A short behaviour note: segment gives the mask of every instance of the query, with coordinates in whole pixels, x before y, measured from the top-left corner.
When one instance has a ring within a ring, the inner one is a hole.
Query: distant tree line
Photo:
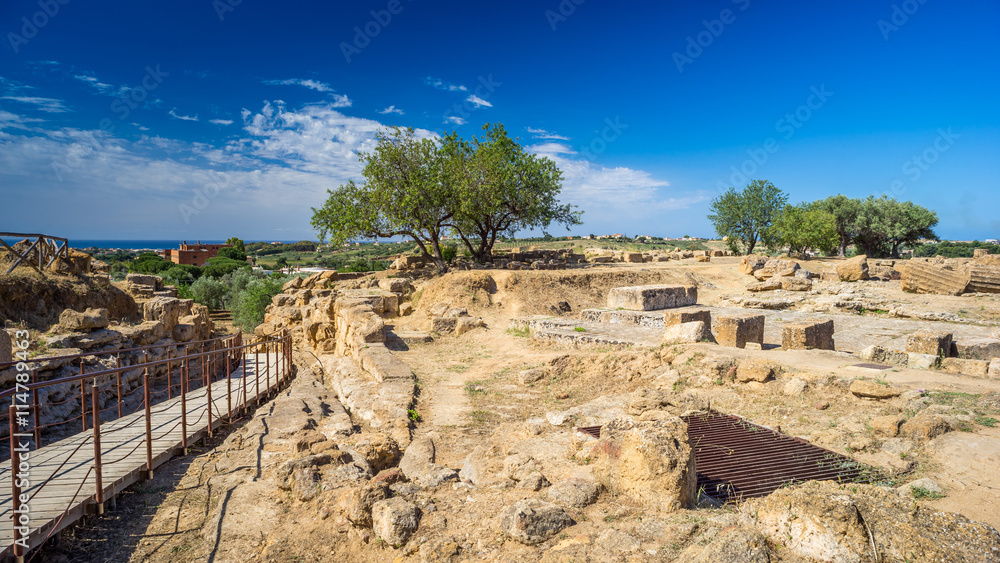
[[[786,247],[793,253],[815,250],[828,254],[846,255],[848,246],[854,245],[859,252],[875,257],[899,257],[899,251],[903,246],[916,247],[923,240],[939,240],[933,229],[938,223],[937,213],[910,201],[902,202],[885,196],[860,199],[837,195],[818,201],[789,205],[787,195],[767,180],[752,180],[742,191],[732,188],[711,202],[709,218],[719,236],[726,237],[730,248],[737,252],[750,254],[760,244],[771,250]]]
[[[448,235],[456,235],[471,257],[480,262],[492,261],[492,248],[498,239],[524,229],[546,228],[553,223],[569,225],[580,224],[580,212],[571,205],[558,203],[562,174],[553,161],[528,152],[498,124],[487,124],[484,137],[466,141],[453,133],[439,139],[419,138],[412,129],[395,128],[379,132],[373,152],[361,154],[363,182],[352,181],[328,191],[329,197],[322,207],[313,209],[312,225],[323,241],[329,238],[334,246],[355,238],[389,238],[403,236],[414,240],[422,255],[432,261],[440,272],[447,270],[443,242]]]
[[[914,248],[913,256],[918,257],[927,257],[942,256],[948,258],[972,258],[976,249],[987,249],[990,254],[1000,254],[1000,244],[984,243],[978,241],[968,242],[959,242],[941,241],[943,242],[927,244]]]

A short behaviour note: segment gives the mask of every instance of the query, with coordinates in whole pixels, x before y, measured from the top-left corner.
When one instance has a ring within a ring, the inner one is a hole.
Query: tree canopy
[[[772,238],[779,244],[788,247],[789,253],[795,253],[805,255],[806,250],[815,249],[829,254],[835,251],[840,240],[835,216],[816,204],[800,204],[795,206],[788,205],[782,210],[773,226]]]
[[[477,260],[490,260],[493,244],[500,235],[525,228],[546,227],[554,221],[568,225],[579,224],[579,213],[570,205],[560,205],[556,198],[561,188],[561,174],[552,161],[528,153],[508,136],[502,125],[485,126],[486,137],[468,142],[453,133],[438,139],[418,138],[412,129],[393,128],[379,133],[374,151],[359,155],[364,165],[362,182],[351,181],[328,191],[329,197],[321,208],[313,208],[312,225],[322,240],[338,245],[353,238],[386,238],[405,236],[415,241],[422,255],[431,259],[440,272],[447,269],[442,247],[444,237],[453,233],[459,236]]]
[[[772,226],[787,203],[787,195],[767,180],[758,179],[751,181],[741,192],[732,187],[710,203],[712,214],[708,216],[719,236],[727,238],[730,249],[739,252],[752,253],[759,242],[770,248],[775,244]]]

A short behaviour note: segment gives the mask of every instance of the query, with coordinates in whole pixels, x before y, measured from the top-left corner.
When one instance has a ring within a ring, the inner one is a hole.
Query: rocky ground
[[[714,258],[709,264],[691,260],[561,271],[517,272],[460,272],[416,283],[409,316],[386,318],[390,333],[409,334],[434,328],[432,310],[465,309],[484,324],[460,335],[432,334],[429,343],[409,337],[391,353],[413,372],[415,391],[407,433],[348,416],[314,352],[303,351],[295,360],[300,373],[290,389],[206,447],[168,465],[154,480],[119,499],[117,509],[73,532],[43,555],[51,561],[885,561],[984,561],[1000,559],[1000,488],[993,473],[1000,459],[1000,381],[905,367],[878,371],[847,368],[859,360],[847,353],[877,338],[889,345],[912,327],[941,322],[957,334],[990,334],[1000,312],[1000,296],[953,297],[903,294],[895,282],[818,283],[808,292],[771,292],[765,299],[793,299],[795,304],[768,311],[768,323],[799,315],[838,314],[838,351],[737,350],[706,343],[662,347],[655,339],[625,348],[579,348],[537,340],[510,325],[513,318],[538,314],[573,320],[582,309],[602,306],[610,287],[652,283],[698,283],[700,304],[722,307],[747,306],[742,300],[761,298],[743,290],[750,279],[736,270],[737,258]],[[692,473],[684,464],[687,432],[678,428],[676,415],[710,407],[791,434],[886,471],[880,486],[808,483],[780,489],[767,498],[718,507],[690,488]],[[609,425],[600,441],[575,431],[576,426]],[[813,262],[815,270],[832,270],[837,263]],[[837,305],[842,302],[864,303],[854,309]]]

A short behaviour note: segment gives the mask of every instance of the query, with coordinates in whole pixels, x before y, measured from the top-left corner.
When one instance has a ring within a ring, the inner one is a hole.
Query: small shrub
[[[407,410],[408,417],[411,421],[415,422],[419,422],[421,421],[421,417],[417,411],[412,408]]]
[[[911,491],[915,499],[937,499],[944,498],[947,494],[932,491],[924,487],[916,486],[911,486]]]
[[[579,332],[585,332],[588,330],[584,327],[576,327],[575,326],[574,331]]]
[[[977,416],[974,420],[977,424],[991,428],[996,426],[1000,421],[992,417],[982,416]]]

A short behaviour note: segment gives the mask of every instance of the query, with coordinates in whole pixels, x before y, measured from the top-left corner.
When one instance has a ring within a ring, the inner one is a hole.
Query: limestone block
[[[74,331],[89,331],[106,328],[110,324],[107,309],[100,309],[88,308],[85,312],[80,312],[69,309],[64,310],[60,316],[59,324],[62,329]]]
[[[664,312],[664,326],[668,327],[673,325],[698,321],[703,322],[708,329],[711,330],[711,312],[707,309],[684,309],[680,310],[672,310]]]
[[[1000,293],[1000,265],[990,265],[974,264],[969,267],[969,284],[966,291],[981,293]]]
[[[994,358],[990,363],[988,369],[988,377],[996,379],[1000,379],[1000,358]]]
[[[753,275],[754,272],[764,267],[767,261],[767,257],[759,255],[748,255],[741,258],[739,269],[740,272],[749,275]]]
[[[780,277],[780,288],[786,291],[808,291],[812,289],[812,282],[810,279],[802,277]]]
[[[775,277],[771,277],[760,282],[747,285],[746,290],[750,292],[757,292],[774,291],[782,288],[782,278]]]
[[[451,334],[456,329],[458,319],[454,317],[433,317],[431,324],[431,331],[443,334]]]
[[[868,279],[869,275],[868,263],[866,255],[858,255],[837,265],[836,267],[837,273],[841,281],[853,282]]]
[[[903,291],[913,293],[952,295],[960,295],[964,293],[969,283],[969,277],[968,273],[950,270],[938,265],[924,262],[911,261],[906,264],[905,268],[901,267],[901,287]]]
[[[964,338],[962,339],[953,341],[951,348],[955,356],[965,359],[975,359],[989,361],[995,358],[1000,358],[1000,339],[992,338]]]
[[[786,324],[782,330],[782,350],[806,350],[810,349],[835,350],[833,335],[834,331],[834,320],[828,320],[824,321],[814,320]]]
[[[629,310],[644,311],[664,309],[693,305],[697,303],[697,288],[693,286],[650,285],[644,286],[617,287],[610,290],[608,297],[608,308],[613,309],[621,308]]]
[[[697,262],[709,262],[711,261],[711,257],[707,256],[698,256],[697,258]]]
[[[906,351],[911,353],[926,354],[942,357],[948,356],[951,349],[951,345],[953,337],[952,333],[936,331],[921,331],[908,335],[907,340]]]
[[[989,362],[983,360],[952,358],[944,358],[941,363],[941,369],[948,373],[959,374],[978,377],[988,377]]]
[[[894,365],[902,367],[906,367],[909,362],[909,357],[907,353],[889,349],[877,345],[873,345],[865,348],[857,353],[858,357],[867,361],[880,364]]]
[[[640,253],[636,253],[626,252],[623,256],[623,261],[629,263],[643,263],[644,261],[643,255]]]
[[[748,382],[753,381],[762,383],[773,377],[778,367],[771,362],[765,360],[755,359],[744,362],[739,365],[735,374],[736,379],[741,382]]]
[[[754,342],[763,345],[765,319],[763,315],[745,314],[741,315],[720,315],[715,318],[715,333],[716,339],[720,345],[741,348],[745,348],[747,343]]]
[[[907,354],[908,356],[907,368],[915,369],[932,369],[937,367],[940,365],[941,357],[937,355],[915,353],[911,352]]]
[[[662,339],[662,344],[669,345],[689,343],[708,342],[713,341],[712,332],[705,323],[699,320],[699,321],[686,322],[667,326]]]
[[[696,500],[696,478],[695,457],[689,441],[686,423],[677,416],[653,421],[633,421],[627,418],[614,419],[602,428],[600,441],[593,449],[594,463],[594,475],[597,481],[613,492],[626,495],[654,512],[667,513],[691,506]]]

